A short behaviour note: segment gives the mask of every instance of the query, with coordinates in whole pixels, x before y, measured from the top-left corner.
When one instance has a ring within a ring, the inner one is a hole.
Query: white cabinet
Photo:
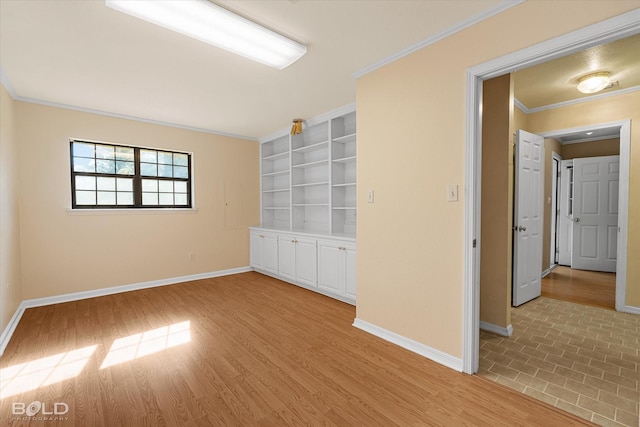
[[[355,303],[356,291],[355,261],[356,251],[355,238],[332,238],[304,233],[282,232],[252,226],[250,233],[251,266],[258,271],[280,279],[327,295],[349,303]]]
[[[272,273],[278,273],[278,243],[277,234],[273,233],[258,231],[250,231],[250,262],[252,267]]]
[[[355,272],[356,264],[356,248],[354,244],[343,242],[345,241],[327,240],[318,240],[318,285],[319,289],[332,293],[346,296],[348,298],[355,300],[356,294],[356,276]]]
[[[279,275],[286,279],[300,283],[313,288],[317,287],[317,257],[316,240],[292,235],[278,235],[278,255]]]

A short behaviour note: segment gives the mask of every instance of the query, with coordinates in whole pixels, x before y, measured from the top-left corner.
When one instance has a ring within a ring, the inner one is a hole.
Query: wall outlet
[[[187,257],[189,261],[193,261],[195,258],[195,251],[191,250],[193,251],[189,251]]]

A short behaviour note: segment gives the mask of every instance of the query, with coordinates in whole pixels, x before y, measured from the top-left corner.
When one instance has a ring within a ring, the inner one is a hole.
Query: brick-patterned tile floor
[[[480,331],[480,362],[479,375],[507,386],[603,426],[640,426],[640,316],[540,297],[512,310],[513,336],[506,337],[485,331]]]

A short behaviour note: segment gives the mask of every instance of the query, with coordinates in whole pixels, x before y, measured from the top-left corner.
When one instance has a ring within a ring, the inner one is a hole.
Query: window
[[[107,208],[191,208],[191,155],[186,153],[75,140],[70,140],[71,168],[72,209]]]

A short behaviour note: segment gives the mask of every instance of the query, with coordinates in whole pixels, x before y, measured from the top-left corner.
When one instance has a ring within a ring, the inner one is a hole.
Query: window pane
[[[173,205],[173,194],[171,193],[160,193],[159,196],[159,204],[162,205]]]
[[[116,187],[115,186],[115,178],[103,177],[98,177],[97,180],[97,188],[98,190],[109,191],[115,191]],[[98,199],[100,198],[98,195]]]
[[[113,160],[97,160],[97,164],[96,171],[99,173],[103,173],[114,174],[115,172],[115,161]]]
[[[140,150],[140,160],[141,162],[152,163],[157,163],[157,151],[153,150]]]
[[[157,176],[157,164],[141,163],[140,167],[141,175],[146,176]]]
[[[187,195],[185,194],[175,194],[175,205],[187,205]]]
[[[159,192],[163,192],[166,193],[170,192],[172,193],[174,191],[173,186],[173,181],[160,180],[158,183],[158,188]]]
[[[158,205],[158,194],[156,193],[143,193],[142,198],[142,204],[145,205]]]
[[[89,176],[76,176],[75,179],[75,184],[76,190],[95,190],[96,188],[96,182],[95,177]]]
[[[158,163],[171,165],[172,163],[172,153],[162,152],[158,152]]]
[[[142,188],[143,192],[157,192],[158,190],[158,180],[154,180],[144,179],[142,181]]]
[[[117,178],[116,180],[117,190],[120,191],[133,191],[133,179],[127,178]]]
[[[104,192],[98,191],[97,194],[97,204],[100,205],[115,205],[116,203],[116,193],[114,192]]]
[[[74,157],[74,172],[95,172],[95,160],[91,158]]]
[[[177,178],[188,178],[188,169],[187,167],[179,166],[174,166],[174,177]]]
[[[116,153],[115,155],[117,160],[128,161],[133,161],[134,159],[134,150],[133,148],[125,147],[116,147]]]
[[[73,142],[73,155],[79,157],[85,157],[94,158],[94,149],[95,145],[94,144],[78,142]]]
[[[133,205],[134,203],[133,193],[131,192],[117,192],[117,205]]]
[[[121,161],[116,161],[116,173],[120,175],[134,175],[135,173],[135,169],[134,164],[133,162]]]
[[[96,158],[101,159],[113,159],[115,158],[114,153],[115,155],[115,148],[114,146],[102,145],[96,145]]]
[[[163,177],[172,177],[172,167],[171,165],[167,165],[159,164],[158,167],[158,176]]]
[[[187,183],[184,181],[174,181],[174,188],[176,193],[186,193],[187,191]]]
[[[76,204],[81,205],[95,205],[96,203],[96,196],[94,191],[76,191]]]
[[[176,165],[184,166],[188,166],[188,155],[179,153],[174,153],[173,156],[173,164]]]

